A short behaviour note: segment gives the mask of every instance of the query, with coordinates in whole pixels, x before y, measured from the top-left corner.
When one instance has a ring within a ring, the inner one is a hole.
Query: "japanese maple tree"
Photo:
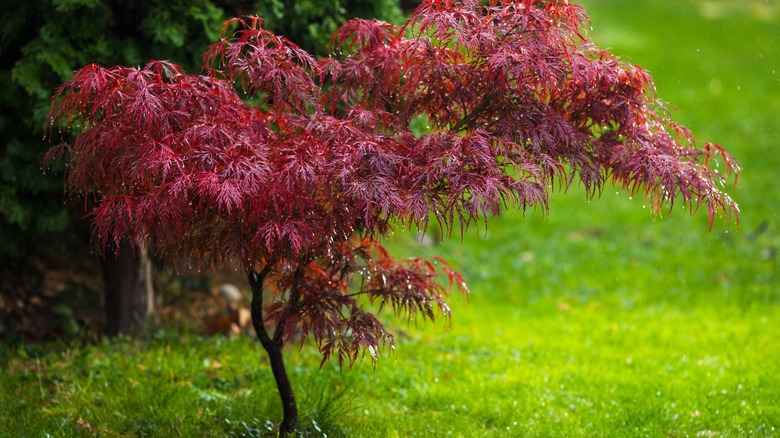
[[[581,33],[587,18],[581,6],[564,1],[463,1],[425,1],[401,28],[381,21],[353,20],[333,36],[334,57],[317,60],[286,39],[264,30],[260,17],[244,17],[226,22],[222,39],[206,50],[202,75],[187,74],[171,62],[153,61],[143,68],[86,66],[59,89],[51,110],[51,120],[75,130],[75,140],[53,147],[48,157],[64,157],[68,164],[67,184],[74,193],[94,195],[93,226],[107,250],[125,237],[153,244],[166,258],[195,257],[202,263],[220,267],[236,259],[246,271],[251,289],[253,326],[269,357],[283,405],[282,436],[295,431],[298,408],[283,363],[282,348],[296,339],[312,338],[324,358],[351,364],[367,352],[375,362],[379,348],[394,341],[383,325],[364,305],[372,302],[411,319],[451,315],[445,300],[453,288],[466,292],[464,280],[441,259],[394,260],[380,243],[396,223],[425,229],[431,216],[448,231],[461,230],[504,209],[537,206],[546,210],[548,192],[554,184],[569,185],[578,179],[590,195],[599,194],[607,182],[643,196],[657,213],[681,202],[692,211],[703,204],[712,223],[716,215],[737,216],[737,205],[719,187],[738,164],[718,146],[707,142],[699,147],[687,129],[674,123],[654,95],[650,75],[597,48]],[[414,132],[410,126],[421,121],[431,126],[426,133]],[[264,293],[272,294],[272,304],[263,307]],[[714,169],[714,162],[723,163],[724,175]]]

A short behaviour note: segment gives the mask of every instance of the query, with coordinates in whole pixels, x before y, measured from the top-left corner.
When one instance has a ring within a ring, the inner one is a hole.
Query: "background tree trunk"
[[[107,324],[107,335],[112,336],[123,335],[138,336],[147,323],[152,321],[156,315],[155,294],[153,278],[153,265],[147,245],[137,245],[135,249],[128,238],[122,238],[118,253],[109,252],[104,256],[102,265],[103,269]]]

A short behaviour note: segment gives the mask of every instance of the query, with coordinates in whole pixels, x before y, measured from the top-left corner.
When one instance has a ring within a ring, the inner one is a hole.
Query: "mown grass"
[[[549,216],[505,214],[490,223],[487,234],[474,229],[464,238],[428,248],[401,234],[393,244],[399,254],[439,253],[465,274],[472,292],[469,304],[455,296],[452,324],[397,325],[398,351],[382,356],[375,370],[368,360],[342,372],[332,363],[318,370],[319,357],[311,346],[288,351],[287,362],[299,399],[305,436],[780,436],[780,265],[778,261],[780,194],[774,178],[779,163],[774,147],[780,121],[780,19],[776,2],[695,2],[587,0],[597,43],[652,71],[660,95],[680,109],[674,118],[691,128],[697,137],[724,144],[741,162],[745,170],[732,194],[742,207],[740,229],[720,221],[710,233],[703,213],[692,218],[680,209],[668,218],[653,220],[640,200],[607,190],[600,199],[588,202],[577,187],[553,196]],[[250,339],[203,339],[193,334],[160,331],[154,340],[103,342],[93,345],[36,344],[0,346],[0,436],[269,436],[282,415],[270,372],[258,344]]]

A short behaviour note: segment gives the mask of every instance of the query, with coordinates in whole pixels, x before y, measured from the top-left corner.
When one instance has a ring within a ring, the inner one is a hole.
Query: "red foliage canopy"
[[[568,186],[577,177],[593,196],[609,182],[643,196],[657,212],[680,201],[692,210],[704,203],[711,222],[717,213],[738,214],[737,206],[718,186],[725,178],[709,165],[717,159],[725,164],[726,173],[739,170],[733,159],[714,143],[698,147],[688,130],[672,122],[654,95],[649,74],[597,48],[580,33],[587,19],[582,8],[567,1],[503,0],[484,6],[477,0],[424,2],[403,27],[358,19],[344,25],[333,38],[335,57],[318,61],[289,41],[263,29],[261,18],[245,17],[227,22],[221,40],[206,50],[203,75],[187,74],[170,62],[155,61],[142,68],[86,66],[57,91],[50,118],[78,131],[74,141],[53,148],[49,155],[68,157],[67,185],[76,193],[95,193],[94,226],[103,244],[116,243],[125,235],[149,241],[170,257],[191,256],[219,266],[234,258],[242,261],[248,272],[263,271],[278,294],[265,318],[284,330],[276,335],[282,344],[297,332],[314,338],[326,361],[334,353],[340,362],[355,360],[363,348],[374,354],[382,340],[393,340],[378,320],[361,307],[361,299],[390,305],[397,313],[434,318],[436,310],[450,314],[444,299],[453,285],[466,291],[463,279],[441,260],[394,260],[378,242],[395,222],[424,227],[431,213],[446,229],[465,227],[504,208],[546,207],[548,192],[555,182]],[[411,128],[421,123],[430,125],[424,134]],[[449,279],[449,288],[437,282],[441,274]]]

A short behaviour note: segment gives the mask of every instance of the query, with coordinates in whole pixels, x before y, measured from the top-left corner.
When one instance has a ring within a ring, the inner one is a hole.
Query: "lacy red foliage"
[[[464,280],[441,260],[394,260],[379,242],[397,223],[425,228],[431,214],[447,230],[464,228],[505,208],[547,207],[547,194],[556,182],[568,187],[577,177],[592,196],[609,183],[643,195],[657,213],[680,201],[692,211],[703,203],[712,222],[716,214],[737,215],[737,205],[718,187],[738,164],[718,146],[708,143],[699,149],[688,131],[671,121],[654,94],[649,74],[595,47],[581,33],[587,18],[582,8],[566,1],[493,1],[486,7],[476,0],[424,2],[403,27],[363,20],[350,21],[333,37],[334,57],[318,61],[289,41],[264,30],[260,18],[248,17],[227,22],[222,40],[206,50],[203,75],[186,74],[170,62],[155,61],[142,68],[86,66],[57,91],[50,118],[76,131],[75,141],[53,148],[48,157],[67,157],[67,184],[75,194],[93,193],[98,204],[92,213],[95,229],[105,246],[129,235],[149,242],[169,257],[195,256],[203,262],[220,266],[237,258],[249,272],[263,271],[265,283],[277,296],[264,318],[277,329],[273,339],[281,345],[295,336],[312,337],[326,359],[352,363],[366,349],[373,357],[382,342],[393,339],[364,305],[371,301],[410,318],[450,315],[445,299],[453,286],[465,292]],[[429,124],[428,132],[414,132],[413,124]],[[724,165],[725,176],[710,166],[717,160]]]

